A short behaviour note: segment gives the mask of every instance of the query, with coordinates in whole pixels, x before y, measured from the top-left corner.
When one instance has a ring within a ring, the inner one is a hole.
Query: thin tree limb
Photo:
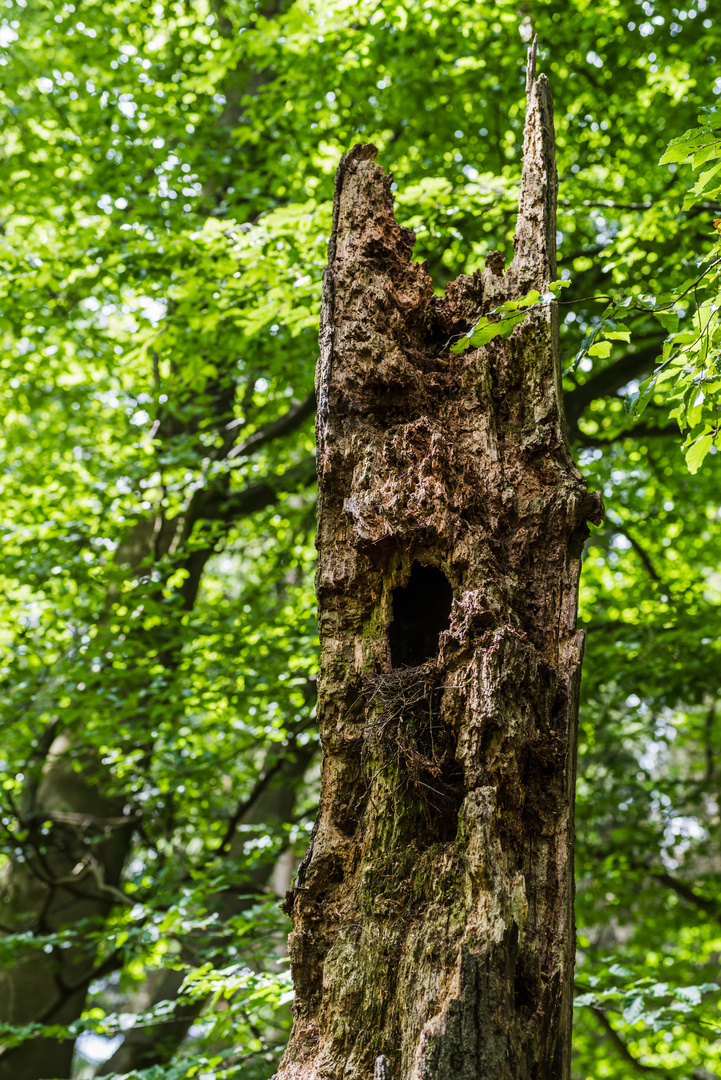
[[[258,511],[276,502],[280,495],[315,483],[316,477],[315,457],[309,456],[282,473],[268,476],[263,480],[239,491],[218,499],[215,507],[211,504],[207,509],[214,512],[202,512],[202,517],[219,519],[230,522]]]
[[[577,209],[586,208],[608,208],[626,210],[645,210],[653,208],[655,204],[651,202],[631,202],[625,203],[607,199],[599,200],[584,200],[580,202],[569,200],[560,200],[559,205],[565,208]]]
[[[607,437],[603,437],[603,431],[593,435],[578,429],[573,436],[574,443],[586,447],[597,447],[613,444],[627,438],[640,439],[679,435],[679,428],[677,423],[653,426],[637,423],[632,426]]]
[[[712,742],[713,726],[714,728],[716,705],[716,699],[714,698],[707,714],[704,726],[706,765],[706,774],[705,778],[707,783],[712,783],[714,779],[715,767],[715,756]]]
[[[276,762],[266,770],[261,773],[253,789],[247,797],[238,803],[237,807],[230,819],[224,836],[213,853],[213,855],[221,855],[227,850],[232,840],[238,825],[246,813],[254,804],[273,779],[280,771],[284,763],[281,757]]]
[[[640,1073],[654,1073],[660,1075],[669,1075],[669,1071],[659,1066],[647,1065],[641,1062],[631,1053],[626,1044],[610,1022],[604,1011],[595,1006],[588,1006],[604,1030],[609,1040],[627,1063],[635,1070]]]
[[[665,871],[646,870],[649,875],[673,891],[681,898],[711,917],[716,922],[721,923],[721,904],[717,901],[699,895],[686,883]]]
[[[316,406],[315,392],[311,391],[301,402],[296,402],[289,410],[276,420],[255,431],[242,442],[231,449],[226,458],[228,460],[255,452],[274,439],[287,434],[297,429],[308,418],[314,414]]]
[[[631,545],[632,549],[636,552],[651,579],[660,584],[663,584],[662,580],[655,568],[648,554],[639,542],[628,530],[624,525],[619,524],[612,522],[615,531],[625,537]]]

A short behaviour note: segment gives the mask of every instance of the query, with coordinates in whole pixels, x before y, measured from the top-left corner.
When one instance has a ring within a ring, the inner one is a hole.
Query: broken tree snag
[[[318,385],[319,559],[317,577],[321,642],[319,717],[324,756],[321,804],[312,843],[287,904],[294,924],[289,946],[297,995],[293,1033],[277,1077],[287,1080],[490,1080],[564,1080],[568,1078],[573,964],[573,805],[577,704],[583,637],[575,628],[580,559],[589,520],[600,521],[601,498],[590,496],[569,452],[562,409],[557,314],[548,308],[532,309],[509,338],[454,356],[445,344],[499,304],[555,278],[555,175],[551,99],[545,77],[536,78],[531,57],[524,162],[514,260],[506,271],[499,253],[489,256],[485,269],[451,283],[444,298],[437,298],[425,267],[412,261],[413,235],[395,224],[390,176],[374,163],[375,148],[358,146],[343,159],[337,175],[333,231],[325,280]]]

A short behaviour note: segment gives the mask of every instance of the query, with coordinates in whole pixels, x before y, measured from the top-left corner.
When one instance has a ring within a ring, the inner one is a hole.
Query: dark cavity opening
[[[408,584],[393,590],[392,603],[392,619],[389,629],[389,643],[393,668],[421,665],[438,654],[440,633],[448,628],[453,597],[451,586],[441,569],[414,562]]]

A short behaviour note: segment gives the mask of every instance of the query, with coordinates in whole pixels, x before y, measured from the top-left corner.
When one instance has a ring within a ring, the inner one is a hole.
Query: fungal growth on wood
[[[425,266],[412,260],[413,234],[395,222],[390,176],[376,163],[374,146],[355,146],[337,172],[333,227],[324,282],[317,384],[319,504],[317,584],[321,649],[318,714],[324,753],[320,808],[311,846],[285,905],[294,923],[289,945],[296,995],[293,1032],[278,1080],[367,1080],[380,1070],[390,1080],[568,1080],[573,972],[573,810],[577,711],[583,635],[576,630],[577,583],[588,520],[600,521],[602,501],[589,493],[568,449],[560,386],[558,319],[555,308],[532,308],[511,336],[456,355],[445,344],[492,310],[554,280],[556,179],[551,96],[545,76],[536,79],[533,49],[529,55],[523,173],[512,262],[492,252],[483,269],[450,283],[439,298]]]

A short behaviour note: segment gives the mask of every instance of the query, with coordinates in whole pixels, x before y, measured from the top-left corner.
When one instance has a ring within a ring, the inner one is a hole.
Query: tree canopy
[[[582,694],[577,805],[577,998],[574,1077],[621,1080],[638,1073],[707,1079],[721,1067],[718,958],[721,951],[718,674],[721,584],[717,461],[719,191],[718,36],[705,0],[507,3],[503,0],[194,2],[6,0],[0,18],[0,306],[4,524],[0,574],[2,714],[0,984],[26,996],[2,1016],[0,1076],[35,1045],[55,1070],[54,1047],[74,1047],[74,1076],[125,1074],[148,1079],[270,1077],[287,1038],[291,992],[284,943],[288,922],[277,906],[308,843],[317,801],[318,751],[313,712],[317,647],[313,585],[315,502],[312,417],[321,278],[330,228],[333,175],[341,154],[356,142],[374,142],[393,177],[398,220],[416,234],[415,259],[427,259],[437,289],[511,243],[521,165],[526,47],[534,32],[554,97],[559,169],[559,290],[568,428],[589,487],[603,491],[607,517],[586,546],[580,620],[588,632]]]

